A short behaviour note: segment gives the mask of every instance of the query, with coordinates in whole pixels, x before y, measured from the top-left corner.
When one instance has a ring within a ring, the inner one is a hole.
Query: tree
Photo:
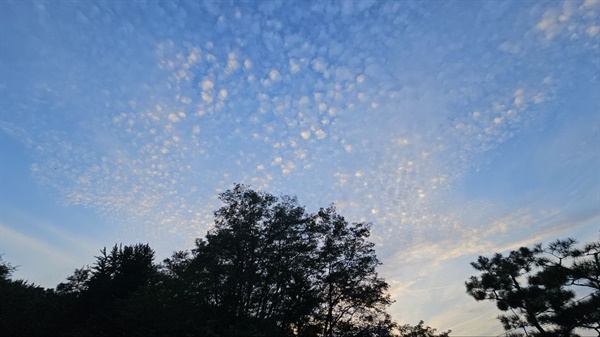
[[[193,251],[177,251],[159,265],[154,264],[154,251],[146,244],[116,245],[109,250],[105,247],[92,265],[79,268],[54,290],[45,289],[21,280],[10,280],[14,268],[0,259],[0,326],[4,335],[96,336],[238,336],[405,337],[448,337],[446,332],[435,336],[435,330],[420,324],[414,327],[396,324],[385,311],[392,301],[387,293],[389,286],[375,271],[380,264],[376,256],[373,243],[369,241],[370,223],[350,223],[331,206],[310,215],[295,197],[284,196],[276,197],[268,193],[253,190],[244,185],[236,185],[218,196],[224,204],[215,212],[215,227],[203,238],[197,238]],[[585,257],[589,255],[589,249],[577,251],[579,262],[573,264],[573,270],[581,274],[590,268]],[[596,285],[597,278],[579,278],[575,281]]]
[[[206,240],[197,239],[193,259],[189,266],[192,279],[189,283],[196,286],[194,292],[202,296],[201,304],[216,307],[223,313],[221,320],[229,320],[219,325],[231,327],[227,334],[243,333],[247,335],[251,331],[273,334],[291,334],[292,325],[301,330],[312,311],[314,296],[309,277],[315,273],[313,258],[317,233],[311,228],[304,208],[299,206],[295,198],[284,196],[279,198],[267,193],[254,191],[243,185],[238,185],[219,195],[224,205],[215,212],[215,228],[207,233]]]
[[[133,325],[129,323],[125,323],[121,316],[123,303],[138,290],[149,286],[157,275],[157,266],[153,263],[155,252],[146,244],[131,245],[116,245],[108,252],[105,246],[101,251],[101,255],[97,256],[93,266],[76,269],[73,275],[67,278],[68,282],[62,283],[57,286],[56,291],[67,304],[69,310],[65,315],[77,323],[71,325],[71,334],[118,335],[123,332],[123,327]]]
[[[12,266],[13,265],[8,262],[7,262],[2,259],[2,255],[0,255],[0,284],[3,285],[4,283],[9,281],[12,274],[16,269],[16,267]]]
[[[506,331],[521,329],[525,335],[544,336],[576,336],[574,330],[578,328],[593,329],[600,333],[600,303],[599,276],[600,265],[598,257],[600,244],[597,242],[588,244],[580,249],[575,248],[575,239],[566,239],[553,242],[545,248],[540,244],[534,245],[533,248],[523,247],[511,252],[506,256],[497,253],[491,258],[480,256],[476,262],[470,263],[474,268],[482,273],[480,277],[473,276],[465,283],[468,294],[478,301],[485,300],[495,301],[499,310],[510,313],[498,317]],[[576,300],[575,288],[587,289],[587,296]]]
[[[152,278],[156,275],[157,269],[153,262],[155,253],[148,244],[138,244],[131,246],[115,245],[108,254],[105,248],[101,251],[102,255],[96,257],[96,262],[92,269],[93,271],[88,281],[88,289],[93,292],[108,293],[110,298],[124,298],[130,293],[141,287],[149,284]]]
[[[407,324],[399,327],[399,337],[449,337],[450,330],[443,332],[439,334],[435,334],[437,330],[432,328],[428,326],[424,326],[424,322],[420,321],[418,325],[412,326]]]
[[[380,264],[375,254],[373,243],[367,241],[370,233],[370,225],[363,223],[349,224],[341,215],[337,214],[335,207],[332,206],[326,209],[322,209],[312,218],[322,234],[318,252],[318,260],[320,271],[316,276],[316,284],[319,290],[320,304],[317,319],[322,327],[322,335],[327,337],[339,334],[339,327],[344,327],[344,330],[353,330],[349,327],[371,320],[383,314],[387,306],[392,302],[386,292],[390,286],[376,272],[376,267]]]
[[[89,282],[92,275],[92,270],[87,266],[75,270],[73,275],[67,277],[67,282],[64,282],[57,285],[56,290],[58,294],[67,296],[69,295],[77,297],[88,290]]]
[[[10,263],[3,261],[0,255],[0,331],[2,335],[11,336],[50,336],[56,334],[60,322],[57,322],[56,315],[58,308],[55,294],[52,290],[48,290],[27,281],[10,279],[11,275],[16,269]]]
[[[189,268],[189,290],[197,295],[200,306],[212,307],[222,313],[219,326],[228,326],[227,334],[316,335],[326,336],[355,334],[371,327],[384,326],[386,306],[392,302],[386,292],[389,285],[376,274],[376,267],[380,264],[376,257],[373,243],[368,242],[370,226],[364,223],[350,224],[332,207],[322,209],[316,214],[307,214],[294,197],[285,196],[279,197],[253,190],[244,185],[237,186],[219,195],[224,205],[215,212],[215,228],[206,234],[206,240],[198,239]]]
[[[557,240],[551,243],[543,250],[540,244],[536,247],[543,252],[538,259],[537,263],[541,270],[531,278],[531,283],[540,287],[545,287],[549,293],[557,293],[559,288],[565,287],[573,291],[578,290],[586,295],[578,300],[570,301],[561,307],[557,307],[555,303],[552,309],[554,313],[547,318],[550,323],[560,327],[565,331],[576,328],[595,330],[600,335],[600,241],[588,243],[579,248],[575,248],[576,240],[568,238],[563,240]]]

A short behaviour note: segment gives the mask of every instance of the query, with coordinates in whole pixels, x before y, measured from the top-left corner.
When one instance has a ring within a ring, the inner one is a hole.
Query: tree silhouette
[[[203,312],[223,334],[319,335],[326,336],[350,334],[366,327],[365,322],[376,326],[378,319],[384,320],[385,309],[391,302],[386,292],[389,285],[375,273],[379,264],[372,243],[368,242],[370,227],[366,224],[350,224],[331,207],[311,215],[290,196],[276,197],[270,194],[253,190],[244,185],[237,186],[219,195],[224,205],[215,212],[215,228],[207,233],[206,239],[198,239],[191,260],[182,252],[165,261],[168,272],[184,280],[184,291],[195,296],[195,310]],[[219,312],[211,316],[209,312]]]
[[[52,290],[48,290],[29,282],[22,280],[11,280],[10,278],[16,268],[9,263],[2,260],[0,255],[0,334],[8,336],[39,336],[52,335],[58,333],[59,323],[54,316],[57,311],[60,310],[60,304],[56,299],[55,293]]]
[[[155,252],[146,244],[137,244],[132,246],[115,245],[108,253],[106,247],[102,249],[93,266],[76,269],[73,275],[67,278],[68,282],[62,283],[57,286],[56,290],[69,304],[70,311],[66,314],[77,323],[72,325],[72,333],[81,334],[104,335],[120,335],[123,331],[123,326],[132,324],[123,321],[120,316],[120,309],[127,298],[139,289],[149,286],[151,282],[157,275],[157,267],[153,263]]]
[[[319,293],[320,304],[317,318],[322,325],[323,335],[328,337],[340,333],[337,328],[342,325],[346,331],[351,326],[383,313],[391,301],[386,292],[389,287],[387,283],[376,274],[376,267],[380,264],[376,257],[373,243],[367,241],[370,231],[370,226],[363,223],[350,224],[331,207],[322,209],[313,218],[322,235],[318,252],[318,260],[320,271],[316,276],[316,283]]]
[[[523,247],[511,252],[506,256],[497,253],[491,258],[480,256],[476,262],[471,263],[475,269],[482,272],[481,277],[473,276],[466,282],[467,293],[478,301],[485,300],[495,301],[498,309],[509,314],[498,316],[506,331],[522,329],[524,334],[539,336],[577,336],[573,331],[577,328],[593,329],[600,333],[600,292],[599,287],[600,265],[598,257],[600,244],[596,242],[587,244],[581,249],[574,248],[576,241],[572,239],[556,240],[544,249],[540,243],[531,248]],[[588,289],[588,295],[579,300],[575,300],[575,287]]]
[[[399,327],[399,337],[449,337],[451,330],[437,334],[436,333],[437,330],[427,326],[424,326],[424,322],[420,321],[418,325],[414,326],[411,326],[407,324]]]
[[[430,327],[398,326],[385,311],[392,301],[387,293],[389,285],[375,272],[379,264],[373,243],[369,242],[370,224],[350,223],[331,206],[310,215],[295,197],[283,196],[279,197],[238,184],[219,195],[223,205],[215,212],[215,226],[202,238],[198,238],[192,251],[176,251],[159,265],[154,263],[155,254],[148,244],[120,245],[102,249],[93,264],[78,269],[54,290],[45,289],[21,280],[12,281],[10,277],[15,268],[0,259],[0,324],[2,335],[19,336],[272,336],[438,337]],[[583,270],[589,267],[583,263],[577,268]]]

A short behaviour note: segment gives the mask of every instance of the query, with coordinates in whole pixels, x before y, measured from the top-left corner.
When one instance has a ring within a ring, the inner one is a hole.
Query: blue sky
[[[600,25],[598,0],[537,2],[391,2],[364,1],[322,2],[66,2],[0,1],[0,197],[1,253],[20,268],[16,275],[46,286],[54,286],[83,264],[91,263],[100,248],[118,242],[149,242],[162,259],[175,250],[188,248],[210,228],[218,194],[239,181],[275,194],[295,194],[310,212],[334,202],[350,221],[371,221],[384,276],[392,286],[394,319],[415,325],[421,318],[438,329],[452,329],[456,335],[490,335],[502,332],[493,303],[476,303],[464,293],[464,282],[473,272],[468,264],[478,256],[571,235],[584,242],[598,239],[600,198]]]

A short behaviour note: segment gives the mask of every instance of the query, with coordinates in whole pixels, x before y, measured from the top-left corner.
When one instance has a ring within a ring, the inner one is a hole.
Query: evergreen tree
[[[506,256],[497,253],[491,258],[480,256],[476,262],[471,263],[475,269],[482,272],[481,276],[472,276],[466,283],[467,293],[478,301],[486,300],[495,301],[498,309],[509,313],[498,316],[506,331],[521,329],[524,334],[538,336],[576,336],[574,329],[579,328],[596,330],[600,335],[600,263],[598,258],[600,243],[596,242],[587,244],[582,249],[575,248],[575,240],[571,239],[556,240],[545,248],[539,243],[531,248],[523,247],[511,252]],[[587,292],[587,296],[576,301],[575,287]]]

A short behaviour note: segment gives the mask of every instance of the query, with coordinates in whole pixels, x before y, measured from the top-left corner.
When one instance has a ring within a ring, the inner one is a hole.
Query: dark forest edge
[[[204,238],[196,239],[194,250],[175,252],[161,263],[154,263],[155,253],[148,244],[116,245],[110,249],[103,248],[93,265],[80,268],[54,289],[46,289],[24,281],[9,279],[14,269],[8,262],[0,262],[0,325],[2,335],[11,336],[337,336],[360,336],[447,337],[450,331],[438,333],[421,322],[415,326],[396,324],[386,310],[392,302],[388,293],[389,284],[375,271],[380,264],[376,256],[373,243],[369,241],[370,225],[365,223],[349,223],[330,206],[310,215],[295,197],[284,196],[278,197],[239,184],[219,196],[223,204],[215,213],[215,226]]]
[[[80,268],[54,289],[46,289],[25,281],[10,279],[15,268],[0,259],[0,334],[4,336],[207,336],[447,337],[451,331],[439,332],[421,322],[415,326],[397,324],[386,311],[393,302],[388,293],[389,285],[375,270],[381,264],[376,256],[373,243],[369,241],[370,225],[366,223],[348,223],[332,205],[310,215],[295,197],[284,196],[278,197],[239,184],[219,195],[223,205],[214,213],[216,226],[203,237],[195,240],[195,248],[190,251],[177,251],[160,263],[155,263],[155,252],[148,244],[120,245],[102,249],[92,265]],[[478,301],[491,300],[503,314],[498,317],[508,336],[575,337],[577,329],[600,332],[600,241],[577,246],[573,239],[556,240],[545,247],[540,244],[511,251],[505,256],[497,253],[491,258],[482,256],[471,264],[481,275],[471,277],[465,284],[468,294]]]

